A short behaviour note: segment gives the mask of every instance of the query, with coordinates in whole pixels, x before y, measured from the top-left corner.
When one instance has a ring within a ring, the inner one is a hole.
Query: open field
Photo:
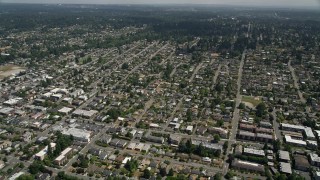
[[[12,46],[8,46],[4,47],[2,47],[1,46],[0,51],[5,51],[12,48],[10,47]]]
[[[242,97],[242,102],[246,104],[246,105],[250,107],[249,103],[250,104],[254,107],[255,107],[260,103],[262,102],[260,98],[260,97],[245,96]]]
[[[20,72],[26,70],[22,67],[21,67],[14,65],[6,65],[4,66],[0,66],[0,79],[2,79],[6,77],[8,77],[14,74],[16,74]]]

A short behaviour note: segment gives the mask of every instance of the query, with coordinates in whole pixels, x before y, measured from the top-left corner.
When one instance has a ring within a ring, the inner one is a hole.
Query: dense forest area
[[[298,45],[303,45],[307,48],[313,48],[316,42],[311,39],[320,27],[319,22],[320,18],[319,12],[314,11],[298,11],[293,13],[289,10],[279,12],[275,17],[276,10],[264,9],[247,9],[195,6],[196,7],[182,6],[173,7],[161,6],[117,6],[73,5],[19,5],[3,4],[0,8],[0,36],[6,39],[0,43],[0,47],[11,46],[18,50],[23,42],[31,46],[30,53],[17,52],[13,50],[9,52],[12,56],[9,58],[0,58],[1,62],[6,62],[14,57],[18,57],[36,59],[41,59],[51,56],[49,55],[58,56],[65,52],[73,51],[82,49],[118,47],[140,39],[155,40],[172,40],[178,43],[189,43],[197,37],[201,38],[196,47],[187,50],[190,52],[197,50],[203,51],[212,50],[224,53],[231,52],[238,56],[244,48],[255,49],[257,45],[271,45],[271,42],[275,42],[274,37],[274,33],[281,33],[281,29],[285,30],[289,28],[294,32],[296,31],[299,35],[298,37],[287,37]],[[54,28],[69,28],[68,37],[80,38],[84,38],[86,45],[84,46],[66,44],[61,46],[66,39],[61,36],[45,36],[42,47],[33,44],[33,42],[38,41],[37,37],[26,39],[22,42],[15,40],[7,40],[11,33],[16,33],[30,31],[37,31],[44,35]],[[134,27],[144,29],[135,33],[115,37],[107,36],[102,39],[85,37],[85,33],[98,33],[109,27],[116,29],[120,29],[128,27]],[[255,27],[252,31],[252,37],[247,37],[246,34],[251,23],[255,23]],[[284,44],[283,42],[282,47],[289,47],[293,44]],[[298,15],[304,14],[305,20]],[[263,41],[257,41],[263,35]],[[233,37],[237,34],[237,38]]]

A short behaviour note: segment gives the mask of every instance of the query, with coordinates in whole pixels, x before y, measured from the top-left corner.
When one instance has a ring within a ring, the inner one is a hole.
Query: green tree
[[[160,168],[159,173],[162,177],[165,177],[167,174],[166,168]]]
[[[192,110],[190,109],[188,109],[186,113],[188,123],[189,122],[193,121],[192,120]]]
[[[90,56],[86,59],[86,63],[88,63],[92,61],[92,57]]]
[[[224,89],[222,84],[218,83],[217,83],[215,87],[215,90],[220,94],[223,90]]]
[[[79,155],[79,159],[80,163],[79,162],[79,167],[83,168],[87,168],[89,165],[89,159],[84,155]]]
[[[146,168],[144,171],[143,176],[144,178],[149,179],[151,177],[151,173],[149,169]]]
[[[124,69],[128,69],[129,67],[128,62],[127,64],[126,62],[122,64],[121,68]]]
[[[166,65],[166,67],[163,74],[163,79],[168,80],[170,77],[171,71],[172,73],[173,68],[172,64],[169,63],[169,60]]]
[[[18,167],[20,168],[24,168],[25,167],[23,163],[19,163]]]
[[[256,108],[256,116],[261,117],[266,114],[267,107],[266,107],[265,103],[261,102],[263,103],[259,103]]]
[[[40,172],[44,172],[45,170],[45,168],[40,161],[34,161],[29,167],[29,172],[34,175]]]
[[[47,154],[49,158],[52,158],[53,154],[52,148],[49,142],[48,147]]]
[[[274,177],[275,180],[287,180],[287,176],[283,174],[277,173]]]
[[[26,174],[24,174],[20,176],[16,179],[19,180],[34,180],[35,179],[32,175]]]
[[[168,173],[168,176],[173,176],[174,174],[174,172],[172,168],[171,168]]]
[[[136,171],[138,167],[138,163],[137,160],[129,160],[131,161],[126,161],[128,162],[124,165],[125,169],[127,169],[130,173],[131,171],[131,173]]]
[[[133,139],[133,134],[129,132],[127,132],[125,136],[131,139],[132,137]]]
[[[78,178],[73,176],[66,175],[65,172],[59,172],[55,179],[58,180],[78,180]]]
[[[295,173],[292,173],[288,178],[288,180],[305,180],[305,178]]]
[[[223,145],[223,149],[226,151],[228,147],[228,141],[225,141]]]
[[[222,127],[224,125],[224,121],[222,119],[218,119],[220,120],[217,120],[216,125],[218,127]]]
[[[119,149],[118,151],[117,149],[114,154],[117,155],[120,153]]]
[[[11,174],[13,171],[12,167],[11,169],[10,167],[7,171],[7,174]]]
[[[276,152],[280,150],[281,146],[281,143],[279,139],[275,140],[273,143],[273,148],[275,152],[276,150]]]
[[[102,64],[104,61],[102,57],[99,57],[98,62],[100,64]]]
[[[221,180],[222,178],[222,174],[220,173],[216,173],[214,177],[214,180]]]
[[[214,137],[214,142],[219,142],[221,138],[220,137],[218,134],[215,134]]]
[[[235,176],[234,173],[233,173],[230,171],[228,171],[225,176],[226,179],[230,179]]]
[[[245,104],[244,103],[240,103],[239,108],[240,109],[245,109]]]

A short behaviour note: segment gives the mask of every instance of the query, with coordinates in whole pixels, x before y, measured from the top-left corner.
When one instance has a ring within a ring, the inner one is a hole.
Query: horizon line
[[[320,7],[317,7],[309,5],[302,6],[298,6],[290,5],[292,6],[276,5],[247,5],[233,4],[213,3],[130,3],[132,4],[126,3],[54,3],[48,2],[44,3],[38,2],[1,2],[0,0],[0,4],[12,4],[39,5],[104,5],[108,6],[109,5],[130,6],[152,5],[153,6],[171,6],[169,5],[182,6],[188,5],[191,6],[208,6],[206,5],[215,6],[235,7],[250,8],[261,8],[259,9],[268,8],[286,9],[309,10],[318,10]]]

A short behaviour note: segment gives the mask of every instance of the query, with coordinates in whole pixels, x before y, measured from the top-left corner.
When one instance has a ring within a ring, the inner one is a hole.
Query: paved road
[[[178,67],[182,65],[183,64],[185,63],[179,63],[178,65],[174,67],[174,68],[170,74],[170,78],[172,78],[172,77],[175,73]]]
[[[149,59],[150,60],[154,57],[160,52],[166,48],[169,44],[168,43],[164,45],[154,53],[147,58],[143,62],[136,66],[128,73],[126,75],[123,79],[117,82],[117,84],[118,84],[124,80],[128,79],[127,78],[141,67],[147,63]]]
[[[166,125],[163,127],[162,131],[166,131],[164,130],[167,129],[171,121],[174,117],[177,110],[182,106],[183,100],[184,100],[186,96],[184,95],[182,98],[181,97],[179,102],[175,107],[171,114],[171,115],[167,121]],[[192,75],[189,79],[190,84],[194,79],[195,76],[203,65],[202,61],[195,69]]]
[[[169,60],[170,62],[172,60],[172,56],[176,53],[175,52],[174,50],[166,59],[162,59],[164,60],[158,65],[162,65]]]
[[[301,94],[300,88],[298,83],[298,79],[295,73],[295,71],[293,67],[291,65],[291,60],[289,60],[288,64],[289,70],[290,70],[294,81],[294,85],[298,92],[299,97],[301,102],[304,103],[306,103],[305,97],[304,99],[302,92]]]
[[[66,115],[68,116],[64,116],[61,121],[57,121],[55,124],[43,131],[38,133],[36,137],[31,140],[28,144],[32,143],[33,143],[40,137],[44,136],[48,136],[49,132],[50,132],[52,127],[57,125],[63,122],[64,122],[72,116],[70,115]],[[139,56],[141,54],[156,44],[158,44],[158,42],[154,43],[153,43],[138,53],[134,55],[133,56],[133,57],[129,58],[127,61],[133,58],[134,57]],[[81,109],[91,102],[94,98],[95,97],[93,97],[89,99],[84,103],[77,108],[80,109]],[[98,85],[96,84],[102,80],[102,78],[101,78],[97,80],[90,85],[91,86]],[[121,56],[117,56],[111,61],[114,61],[120,57]],[[33,161],[33,159],[31,159],[29,164],[31,164]],[[117,69],[121,67],[121,65],[120,64],[117,68]],[[27,145],[26,143],[25,145],[21,147],[25,147]],[[133,49],[132,48],[128,50],[128,51]],[[96,90],[95,90],[96,92],[98,91]],[[133,47],[134,48],[137,46]],[[105,76],[107,76],[106,74]],[[26,163],[25,161],[24,163]]]
[[[130,150],[126,149],[123,149],[119,151],[122,154],[129,154],[137,158],[141,157],[144,158],[156,160],[161,162],[168,161],[171,163],[169,164],[174,164],[183,166],[188,167],[194,167],[198,168],[202,167],[208,171],[210,172],[214,172],[216,173],[221,172],[221,168],[211,166],[206,164],[202,164],[193,162],[181,162],[177,160],[166,156],[162,157],[156,157],[151,154],[142,155],[139,151]],[[112,151],[115,149],[108,147],[104,147],[105,150]]]
[[[192,75],[189,80],[190,84],[194,79],[195,75],[196,75],[203,65],[203,62],[201,62],[195,69]]]
[[[152,96],[151,99],[146,102],[143,110],[136,119],[135,122],[133,122],[131,126],[134,127],[135,127],[136,124],[138,124],[144,115],[153,104],[154,103],[154,99]]]
[[[235,142],[236,134],[237,132],[240,115],[240,111],[238,108],[239,104],[240,105],[242,97],[240,93],[241,91],[241,83],[243,71],[244,62],[246,55],[246,50],[244,50],[241,60],[239,68],[237,84],[237,94],[235,102],[235,109],[233,113],[232,126],[232,130],[231,130],[229,139],[228,144],[226,156],[223,169],[223,174],[225,174],[227,173],[229,168],[229,164],[226,162],[230,153],[232,144]]]
[[[93,137],[95,138],[92,138],[90,142],[80,151],[77,155],[73,156],[73,158],[69,160],[69,162],[60,170],[62,171],[66,171],[73,163],[77,161],[79,154],[85,155],[90,148],[92,148],[95,143],[98,139],[99,138],[105,133],[108,128],[108,126],[106,126],[100,130],[98,134]]]
[[[98,83],[102,82],[103,78],[108,76],[113,72],[121,68],[122,64],[128,62],[133,59],[133,58],[138,57],[143,53],[145,52],[153,46],[159,43],[157,42],[155,43],[153,43],[148,46],[138,53],[133,55],[133,56],[127,59],[123,62],[119,64],[116,68],[112,69],[112,71],[111,71],[105,75],[103,76],[99,79],[90,85],[89,88],[96,87]],[[120,58],[121,57],[123,56],[119,55],[112,60],[113,61],[114,61]]]
[[[277,114],[276,116],[277,110],[275,109],[274,108],[272,112],[273,120],[273,126],[275,134],[275,138],[276,140],[278,139],[282,142],[283,139],[279,128],[280,128],[280,125],[277,121]]]
[[[82,175],[74,173],[68,172],[69,171],[64,171],[66,175],[77,177],[77,178],[83,180],[90,179],[92,179],[87,176]],[[53,172],[53,174],[57,174],[62,171],[62,170],[46,166],[46,168]]]
[[[129,72],[127,76],[126,76],[120,81],[118,81],[118,83],[114,85],[114,87],[121,82],[125,80],[129,77],[129,74],[131,74],[135,72],[137,70],[144,64],[147,62],[145,61],[152,59],[152,58],[166,47],[169,45],[167,44],[163,46],[148,58],[147,59],[136,66]],[[78,153],[81,154],[86,154],[87,151],[93,146],[95,142],[102,134],[106,132],[106,131],[109,126],[105,125],[106,126],[102,129],[100,131],[93,139],[91,139],[90,143],[89,143]],[[78,156],[79,155],[75,155],[63,168],[64,172],[69,167],[77,160]],[[153,102],[154,101],[149,101],[151,102],[147,103],[145,108],[144,111],[145,112],[149,109]]]
[[[213,78],[213,82],[212,89],[214,89],[217,81],[217,79],[220,73],[221,69],[221,64],[219,64],[217,71],[216,70],[215,74]]]

